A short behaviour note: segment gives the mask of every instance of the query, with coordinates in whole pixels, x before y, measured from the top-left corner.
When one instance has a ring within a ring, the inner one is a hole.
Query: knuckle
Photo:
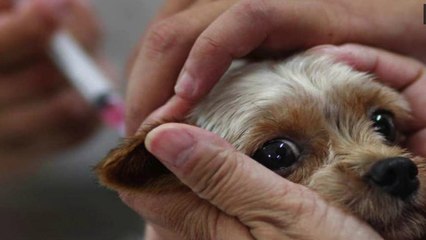
[[[241,166],[240,165],[243,161],[236,161],[239,155],[233,150],[227,150],[223,151],[218,151],[212,154],[209,158],[208,165],[202,166],[208,169],[205,173],[201,175],[201,178],[196,185],[194,189],[199,195],[207,198],[214,201],[221,197],[222,194],[226,194],[232,187],[238,179],[236,179],[236,173]]]
[[[146,36],[144,45],[144,49],[149,56],[153,57],[164,54],[173,48],[179,46],[180,42],[181,34],[182,30],[181,29],[183,25],[178,21],[174,18],[170,18],[158,22],[153,25],[148,32]]]
[[[207,55],[207,56],[215,54],[219,52],[228,52],[224,46],[217,40],[212,36],[207,35],[203,34],[204,35],[201,35],[199,39],[201,47],[198,48],[199,52],[200,50],[200,55]]]
[[[302,201],[297,201],[293,207],[293,213],[295,217],[306,216],[311,216],[315,215],[320,211],[322,210],[323,201],[319,196],[309,189],[305,188],[299,190],[297,195],[299,196],[298,199],[302,199]],[[287,194],[289,193],[288,191]]]

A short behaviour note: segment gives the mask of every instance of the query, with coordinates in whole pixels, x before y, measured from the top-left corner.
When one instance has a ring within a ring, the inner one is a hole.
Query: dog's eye
[[[396,130],[394,122],[394,116],[391,112],[384,110],[377,110],[372,114],[371,119],[373,122],[373,126],[375,131],[383,135],[386,139],[388,141],[392,143],[395,142],[396,138]]]
[[[259,149],[255,153],[252,158],[269,169],[274,171],[281,170],[289,167],[295,163],[300,155],[300,151],[298,147],[292,142],[288,140],[284,139],[276,139],[266,143]]]

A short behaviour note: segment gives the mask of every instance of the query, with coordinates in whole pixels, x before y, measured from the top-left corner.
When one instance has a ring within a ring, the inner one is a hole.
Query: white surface
[[[89,103],[95,105],[99,98],[113,93],[112,81],[102,72],[100,68],[95,62],[82,48],[68,32],[64,30],[61,30],[54,34],[50,43],[50,54],[56,65],[66,75],[70,82]]]

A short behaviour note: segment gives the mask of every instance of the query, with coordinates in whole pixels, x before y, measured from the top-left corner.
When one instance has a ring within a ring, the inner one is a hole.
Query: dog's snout
[[[419,185],[419,181],[417,177],[418,171],[417,166],[410,159],[401,157],[395,157],[382,160],[374,164],[371,168],[367,175],[370,181],[375,185],[379,187],[386,192],[394,196],[399,197],[403,199],[408,197],[412,194],[418,189]]]

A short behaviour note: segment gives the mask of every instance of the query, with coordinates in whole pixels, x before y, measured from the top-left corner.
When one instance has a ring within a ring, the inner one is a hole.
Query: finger
[[[138,130],[138,132],[143,132],[146,126],[149,126],[158,125],[157,123],[181,122],[181,116],[184,116],[196,105],[192,102],[190,102],[175,95],[164,105],[157,109],[149,115]]]
[[[17,106],[41,99],[47,98],[57,92],[69,84],[67,82],[63,77],[55,68],[51,63],[45,61],[41,61],[17,72],[9,73],[0,73],[0,112],[13,108]]]
[[[251,229],[252,234],[257,240],[265,237],[263,229],[269,229],[273,235],[295,239],[364,239],[361,237],[376,236],[374,232],[352,217],[347,217],[341,212],[330,207],[314,193],[301,186],[292,183],[275,174],[244,155],[235,151],[231,146],[222,139],[211,133],[191,126],[179,124],[165,124],[155,129],[148,134],[145,144],[148,150],[152,153],[186,185],[199,196],[208,201],[226,213],[237,218]],[[341,231],[342,222],[345,218],[344,224],[350,223],[352,227],[350,232]],[[318,228],[313,227],[310,233],[303,232],[301,226],[318,226]],[[324,229],[339,231],[340,235],[335,232],[324,231]],[[264,221],[260,219],[270,219]]]
[[[425,157],[426,157],[426,129],[422,129],[415,133],[411,136],[409,138],[407,141],[407,148],[415,154]]]
[[[245,56],[255,49],[261,46],[265,47],[272,51],[284,51],[299,49],[325,42],[338,42],[342,40],[344,33],[340,25],[342,20],[336,21],[331,14],[335,7],[312,1],[250,1],[241,1],[226,12],[206,29],[196,41],[186,62],[175,89],[176,93],[180,96],[192,100],[196,100],[205,95],[224,73],[233,59]],[[303,17],[299,17],[296,13],[303,13]]]
[[[188,54],[193,43],[200,33],[219,15],[232,4],[232,1],[218,1],[208,5],[205,5],[190,9],[177,15],[159,22],[151,26],[151,30],[146,35],[143,46],[136,60],[130,76],[130,81],[128,87],[127,98],[128,108],[127,106],[126,117],[127,133],[132,134],[137,130],[142,121],[151,112],[158,107],[165,103],[168,98],[173,94],[173,87],[183,63]]]
[[[31,152],[44,152],[50,149],[66,145],[76,140],[94,128],[94,123],[96,118],[93,111],[74,90],[67,90],[50,99],[43,99],[28,105],[2,112],[0,118],[0,147],[2,152],[15,151],[21,149],[22,151],[27,150]]]
[[[14,4],[14,1],[12,0],[1,0],[0,3],[0,12],[3,11],[11,9]]]
[[[206,240],[223,239],[231,239],[252,240],[249,230],[235,218],[229,216],[222,213],[216,208],[206,201],[201,199],[191,192],[185,187],[184,189],[158,193],[150,192],[121,192],[120,197],[128,206],[134,210],[148,222],[151,226],[155,226],[156,232],[160,239],[182,239],[195,240],[202,239]]]
[[[375,74],[381,82],[395,89],[402,90],[418,80],[423,70],[423,64],[413,58],[407,57],[384,50],[357,44],[345,44],[340,46],[324,45],[312,48],[308,51],[330,55],[335,59],[346,63],[358,70]]]
[[[179,1],[173,0],[168,0],[160,9],[156,15],[153,22],[155,22],[168,17],[172,15],[182,11],[186,9],[195,2],[197,1],[195,0],[177,0]]]
[[[152,24],[162,20],[182,11],[186,9],[190,6],[192,5],[195,0],[178,0],[180,1],[173,0],[169,0],[160,8],[156,15],[150,23],[148,24],[147,28],[150,29]],[[144,36],[142,36],[139,42],[132,52],[127,63],[126,70],[126,76],[130,75],[131,68],[134,64],[139,52],[140,52],[144,44]]]
[[[93,7],[90,3],[90,1],[84,0],[72,0],[69,5],[67,17],[63,20],[63,24],[65,28],[71,32],[72,34],[85,49],[87,51],[90,53],[95,54],[97,49],[101,34],[99,23],[96,18]]]
[[[147,136],[145,143],[147,149],[153,154],[183,182],[191,188],[195,193],[216,205],[220,205],[220,208],[225,212],[230,213],[234,216],[238,216],[246,211],[257,211],[265,207],[265,199],[273,199],[277,197],[281,198],[286,195],[286,191],[294,184],[288,182],[289,186],[283,185],[283,179],[279,176],[260,166],[255,162],[246,156],[235,151],[232,146],[212,133],[193,127],[181,124],[165,124],[149,132]],[[219,199],[228,194],[229,199]],[[250,206],[251,210],[246,207]],[[229,195],[233,195],[232,199]]]
[[[36,0],[23,3],[17,10],[2,14],[0,18],[0,70],[5,71],[17,63],[27,62],[29,58],[33,58],[41,55],[44,51],[50,35],[54,29],[58,24],[65,13],[67,9],[67,0],[57,1],[47,1]]]
[[[183,62],[187,53],[181,55],[177,58],[171,58],[172,55],[167,52],[167,57],[163,62],[170,60],[166,66],[156,64],[156,66],[149,65],[149,58],[140,62],[140,66],[146,66],[138,72],[137,66],[134,70],[129,86],[128,94],[127,129],[129,134],[133,134],[138,127],[142,119],[146,117],[148,113],[162,104],[170,97],[170,93],[164,90],[170,89],[169,86],[174,83],[174,78],[181,66],[176,63]],[[255,39],[262,36],[263,31],[268,31],[269,21],[256,20],[259,13],[251,13],[243,14],[244,9],[224,14],[221,18],[222,20],[218,23],[214,22],[220,30],[219,32],[223,35],[229,34],[241,41],[234,44],[236,49],[241,49],[241,46],[247,45],[251,46],[250,39]],[[168,118],[172,115],[174,119],[182,119],[185,113],[179,109],[189,109],[196,101],[196,99],[189,99],[181,94],[179,94],[181,87],[177,86],[176,91],[181,98],[185,98],[188,105],[184,108],[182,104],[178,109],[174,108],[176,104],[172,101],[169,102],[153,115],[159,116],[158,111],[167,115],[159,118]],[[160,76],[156,82],[153,78],[144,77],[141,81],[134,80],[138,77],[143,75],[142,74],[151,71]],[[219,61],[206,66],[202,71],[210,72],[211,68],[223,64]],[[215,59],[214,55],[210,55],[210,53],[200,54],[200,58],[207,59]],[[243,19],[233,19],[234,15],[242,16]],[[246,38],[238,38],[241,32]],[[163,77],[159,74],[169,74],[169,77]],[[174,71],[164,71],[164,69],[174,69]],[[233,24],[235,25],[233,28],[229,27]],[[321,29],[320,27],[316,28],[312,27],[314,29]],[[167,109],[173,112],[167,112],[166,109]],[[176,113],[183,113],[181,116]],[[156,63],[154,60],[150,63]],[[217,49],[220,51],[225,49]],[[141,64],[146,62],[146,65]],[[149,116],[150,120],[153,117]],[[271,17],[269,14],[267,17]],[[232,58],[228,58],[230,61]],[[139,103],[144,102],[144,104]]]
[[[195,0],[182,0],[178,1],[172,0],[168,0],[170,1],[166,1],[158,11],[152,21],[148,24],[147,29],[150,29],[152,25],[153,24],[171,16],[184,10],[191,6]],[[142,36],[139,42],[132,53],[131,54],[127,63],[126,70],[127,75],[129,75],[131,68],[134,64],[137,56],[144,44],[144,36]],[[145,35],[146,33],[142,34]]]
[[[407,57],[394,53],[366,46],[351,44],[348,44],[337,47],[329,46],[321,47],[311,50],[321,53],[328,54],[337,60],[344,61],[358,70],[372,73],[377,76],[378,80],[385,84],[402,92],[404,96],[409,103],[411,108],[414,121],[408,127],[408,131],[416,131],[426,127],[426,112],[424,109],[426,102],[426,96],[424,92],[426,88],[426,70],[423,64],[412,58]]]

